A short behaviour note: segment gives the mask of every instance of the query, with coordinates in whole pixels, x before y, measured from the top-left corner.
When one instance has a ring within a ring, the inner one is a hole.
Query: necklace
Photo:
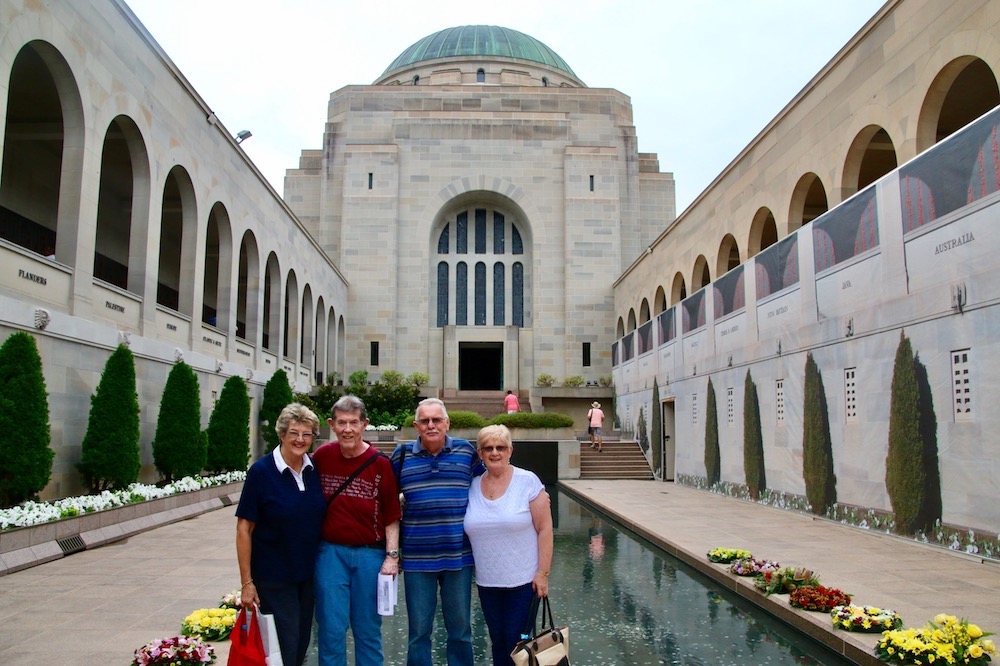
[[[509,476],[506,469],[500,478],[494,478],[487,473],[483,478],[481,485],[482,492],[488,499],[493,500],[504,493],[508,484]],[[489,483],[490,488],[487,485],[487,480]],[[512,469],[508,467],[507,469]]]

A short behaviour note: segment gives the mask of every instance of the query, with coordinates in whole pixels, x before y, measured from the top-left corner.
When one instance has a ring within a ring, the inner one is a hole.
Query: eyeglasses
[[[510,449],[510,447],[506,445],[497,445],[495,446],[482,446],[479,450],[486,453],[492,453],[494,450],[498,453],[503,453]]]
[[[306,433],[295,431],[287,431],[287,436],[292,440],[302,439],[304,441],[312,441],[316,437],[315,433],[308,432]]]
[[[436,426],[441,424],[447,420],[447,418],[441,417],[434,417],[430,418],[425,418],[419,419],[414,421],[415,424],[425,427],[432,424]]]
[[[356,419],[354,420],[339,420],[339,419],[333,423],[337,428],[346,428],[357,429],[362,425],[362,421]]]

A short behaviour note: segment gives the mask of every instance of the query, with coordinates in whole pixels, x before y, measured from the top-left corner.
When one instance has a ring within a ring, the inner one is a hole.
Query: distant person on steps
[[[591,408],[588,412],[589,430],[591,445],[591,449],[596,447],[599,452],[602,452],[603,438],[602,427],[605,415],[599,402],[594,401]]]
[[[508,414],[515,413],[520,411],[518,397],[511,392],[509,389],[504,400],[505,409]]]

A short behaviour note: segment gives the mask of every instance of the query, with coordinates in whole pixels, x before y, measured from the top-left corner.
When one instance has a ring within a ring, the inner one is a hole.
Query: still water
[[[550,487],[555,531],[555,551],[550,582],[550,598],[556,624],[570,626],[570,655],[573,666],[633,665],[740,666],[803,665],[848,666],[852,663],[804,637],[621,526],[554,487]],[[405,664],[407,631],[402,581],[396,614],[383,620],[383,646],[387,664]],[[476,664],[490,664],[488,634],[475,590],[473,590],[473,644]],[[435,664],[446,664],[444,626],[439,612],[435,630]],[[315,635],[305,664],[318,665]],[[353,663],[353,648],[349,637],[349,663]]]

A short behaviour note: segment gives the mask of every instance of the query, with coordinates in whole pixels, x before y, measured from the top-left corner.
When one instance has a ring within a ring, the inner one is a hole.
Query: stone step
[[[581,467],[581,478],[592,479],[652,479],[653,475],[648,463],[637,442],[633,441],[610,441],[605,438],[602,447],[602,451],[590,448],[589,441],[580,443]]]

